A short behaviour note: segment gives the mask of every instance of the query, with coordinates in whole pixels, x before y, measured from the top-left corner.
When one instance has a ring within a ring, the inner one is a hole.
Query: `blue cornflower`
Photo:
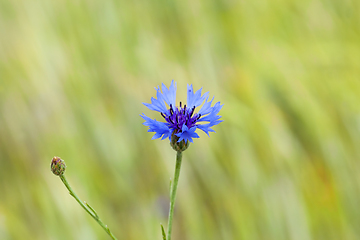
[[[217,115],[222,107],[219,102],[211,106],[214,97],[211,101],[208,101],[208,92],[201,95],[202,88],[194,93],[192,84],[187,86],[187,104],[182,105],[181,101],[178,106],[175,105],[176,97],[176,85],[173,80],[169,88],[162,84],[162,94],[160,90],[160,87],[156,88],[157,94],[157,99],[151,97],[151,104],[147,103],[142,103],[151,110],[158,111],[165,121],[163,122],[151,119],[144,114],[140,115],[145,121],[144,125],[149,126],[148,132],[156,132],[152,139],[156,139],[161,137],[162,140],[169,137],[170,142],[174,136],[178,143],[184,140],[184,143],[193,142],[193,138],[199,138],[199,135],[195,132],[198,128],[203,131],[209,136],[209,132],[216,132],[211,127],[220,123],[223,120],[219,120],[222,116]],[[201,105],[202,105],[201,109],[197,112],[194,110]]]

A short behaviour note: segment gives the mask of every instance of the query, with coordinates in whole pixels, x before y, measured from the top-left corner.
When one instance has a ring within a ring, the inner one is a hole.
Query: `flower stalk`
[[[182,160],[182,153],[181,151],[177,151],[176,160],[176,164],[175,169],[174,178],[172,182],[170,193],[170,205],[168,221],[167,237],[166,240],[171,240],[172,227],[172,223],[174,210],[176,195],[180,172]]]

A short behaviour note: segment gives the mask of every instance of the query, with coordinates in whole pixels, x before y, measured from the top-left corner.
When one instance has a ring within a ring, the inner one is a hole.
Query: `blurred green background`
[[[162,119],[160,115],[147,109],[141,102],[148,102],[156,93],[154,89],[163,82],[168,86],[173,78],[178,83],[177,101],[186,101],[186,83],[193,84],[195,89],[202,87],[224,105],[221,113],[223,121],[209,139],[203,132],[184,154],[177,198],[173,230],[173,240],[265,239],[326,240],[359,239],[360,229],[360,2],[328,0],[222,1],[93,1],[0,0],[0,239],[111,239],[69,194],[58,177],[50,172],[50,161],[54,155],[62,157],[67,163],[66,176],[76,193],[90,204],[120,240],[161,239],[160,222],[166,225],[169,196],[169,178],[173,176],[176,155],[167,141],[152,140],[139,114],[144,113],[152,118]]]

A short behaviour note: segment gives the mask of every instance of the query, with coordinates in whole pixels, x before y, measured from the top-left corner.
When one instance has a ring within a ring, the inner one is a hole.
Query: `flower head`
[[[152,139],[161,138],[162,140],[169,137],[169,140],[176,138],[178,142],[184,141],[186,143],[193,142],[193,138],[199,138],[199,136],[196,132],[197,128],[203,131],[209,136],[209,132],[216,132],[211,127],[220,123],[223,120],[219,120],[222,116],[217,115],[222,107],[219,101],[212,106],[211,105],[214,98],[208,101],[208,92],[201,95],[202,88],[194,93],[192,84],[187,86],[187,104],[183,104],[180,101],[177,107],[175,103],[176,99],[176,83],[173,81],[168,89],[163,83],[161,88],[162,92],[160,91],[160,87],[156,88],[157,94],[156,99],[152,97],[151,99],[151,103],[144,103],[149,109],[159,112],[164,120],[162,122],[149,118],[144,114],[140,115],[145,121],[143,124],[149,127],[148,132],[156,132]],[[196,111],[196,108],[202,105],[199,111]]]

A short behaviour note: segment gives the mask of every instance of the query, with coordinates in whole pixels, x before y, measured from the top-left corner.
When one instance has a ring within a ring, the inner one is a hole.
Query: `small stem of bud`
[[[61,180],[64,184],[68,190],[70,195],[74,197],[76,201],[80,204],[85,211],[93,217],[95,221],[97,221],[100,226],[106,231],[113,240],[117,240],[117,239],[112,233],[107,226],[101,220],[94,209],[87,203],[86,202],[82,202],[72,189],[68,182],[67,181],[64,174],[59,175],[59,176]]]

